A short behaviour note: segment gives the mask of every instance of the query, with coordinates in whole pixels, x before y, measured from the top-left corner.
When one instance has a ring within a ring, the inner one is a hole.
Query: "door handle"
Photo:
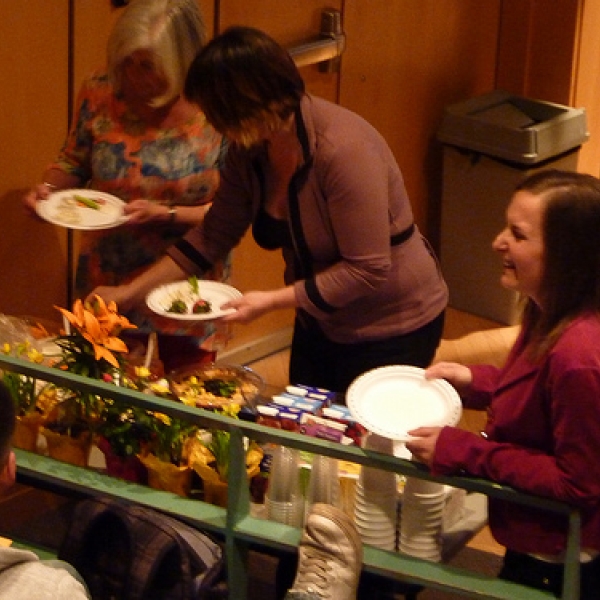
[[[287,48],[297,67],[302,67],[318,63],[321,72],[333,72],[339,70],[340,58],[345,49],[346,38],[342,29],[340,12],[332,9],[326,9],[322,11],[320,33],[317,37],[297,46]]]

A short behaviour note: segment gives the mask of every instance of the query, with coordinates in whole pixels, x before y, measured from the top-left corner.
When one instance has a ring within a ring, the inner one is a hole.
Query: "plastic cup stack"
[[[397,488],[396,475],[392,472],[382,470],[369,467],[362,467],[356,487],[356,492],[354,512],[354,521],[363,543],[382,549],[392,551],[396,550],[397,508],[398,493]],[[393,441],[370,433],[363,444],[363,448],[393,454]]]
[[[299,484],[299,454],[297,450],[278,445],[273,452],[268,488],[265,497],[266,514],[268,519],[296,527],[302,527],[304,518],[304,496],[300,493]]]
[[[443,518],[446,496],[445,485],[417,478],[407,478],[403,496],[401,511],[399,548],[400,552],[438,563],[441,559],[441,538]]]
[[[319,455],[313,455],[312,463],[306,501],[306,507],[307,515],[314,503],[323,503],[338,506],[340,494],[339,473],[337,460],[327,456]]]

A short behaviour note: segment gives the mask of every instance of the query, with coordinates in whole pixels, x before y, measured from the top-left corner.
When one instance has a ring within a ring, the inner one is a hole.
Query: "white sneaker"
[[[299,558],[296,577],[289,593],[289,598],[320,598],[330,600],[355,600],[362,563],[362,542],[352,520],[343,511],[331,505],[319,503],[313,505],[305,523],[303,534],[298,548]]]

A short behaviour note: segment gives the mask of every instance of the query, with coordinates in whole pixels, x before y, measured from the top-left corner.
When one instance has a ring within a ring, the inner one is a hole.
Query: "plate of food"
[[[172,393],[184,404],[206,409],[221,409],[232,404],[253,408],[255,399],[264,389],[264,381],[260,375],[248,367],[225,364],[211,363],[173,373],[169,378]]]
[[[55,192],[49,195],[47,199],[37,202],[36,207],[37,214],[42,218],[50,223],[72,229],[87,230],[107,229],[122,225],[127,219],[123,211],[125,203],[119,198],[110,194],[90,189],[68,189]]]
[[[394,365],[374,369],[361,375],[352,382],[347,391],[346,401],[352,415],[360,424],[373,433],[398,441],[405,442],[411,439],[407,432],[422,426],[453,426],[457,424],[462,414],[462,403],[456,390],[446,381],[439,379],[425,379],[424,370],[416,367],[400,365]]]
[[[165,285],[155,289],[146,298],[147,306],[155,313],[163,317],[184,321],[198,321],[213,320],[234,312],[236,309],[221,309],[222,305],[231,300],[242,297],[241,292],[232,286],[218,282],[207,280],[199,280],[195,277],[191,277],[187,280],[180,281]]]

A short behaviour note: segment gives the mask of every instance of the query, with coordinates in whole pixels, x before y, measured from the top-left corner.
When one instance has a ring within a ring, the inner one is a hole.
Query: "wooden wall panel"
[[[106,47],[109,34],[113,24],[123,8],[114,8],[109,0],[74,0],[73,46],[73,100],[84,80],[93,70],[103,68],[106,63]]]
[[[579,8],[581,0],[504,0],[503,5],[497,72],[497,86],[510,92],[537,99],[564,104],[569,104],[572,98],[571,91],[574,78],[574,65],[578,32]]]
[[[57,313],[52,304],[63,304],[66,298],[66,268],[64,231],[44,223],[26,213],[20,200],[29,187],[38,182],[47,161],[63,139],[67,125],[67,108],[68,0],[30,0],[26,2],[0,2],[0,63],[2,71],[2,84],[0,92],[0,210],[2,215],[0,241],[0,313],[28,315],[55,319]]]
[[[574,73],[574,82],[570,102],[573,106],[585,107],[590,138],[582,147],[580,153],[578,170],[600,176],[600,37],[598,33],[600,22],[600,0],[588,0],[583,3],[579,13],[579,37],[576,45],[577,51]]]
[[[344,26],[347,36],[347,49],[342,60],[340,103],[365,117],[386,137],[403,172],[418,224],[436,246],[439,233],[439,208],[442,180],[442,148],[435,138],[445,106],[490,91],[494,87],[496,52],[501,5],[500,0],[406,0],[391,2],[387,0],[347,0],[345,4]]]
[[[580,148],[578,170],[600,176],[600,39],[597,34],[600,17],[600,0],[504,0],[503,7],[497,73],[497,86],[510,92],[528,97],[586,109],[590,139]]]

